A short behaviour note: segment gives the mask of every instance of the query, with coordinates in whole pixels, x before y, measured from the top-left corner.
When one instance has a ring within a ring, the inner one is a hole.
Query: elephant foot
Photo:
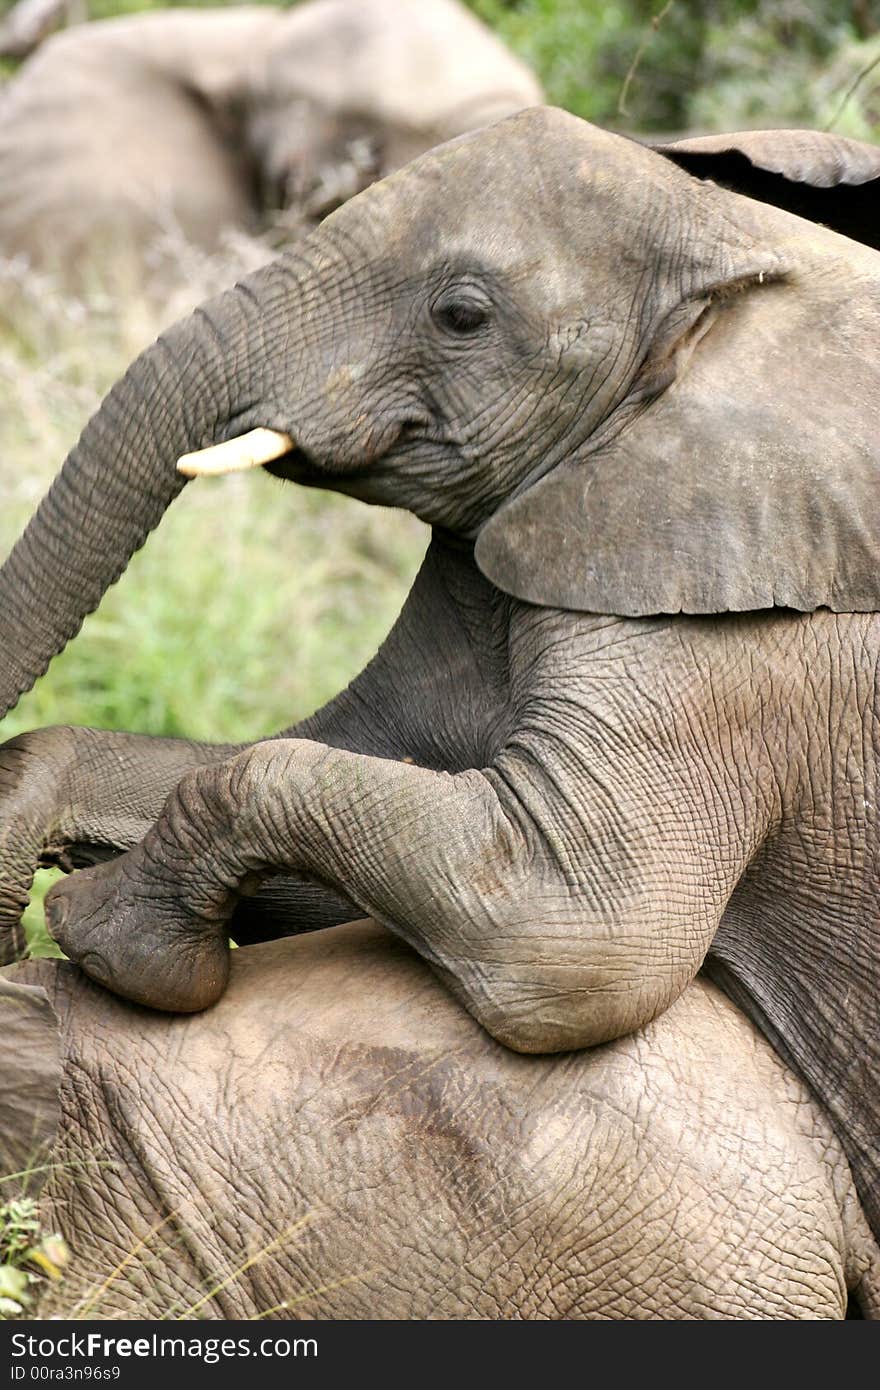
[[[52,887],[45,904],[48,930],[67,956],[95,981],[131,1001],[165,1012],[199,1012],[216,1002],[226,988],[229,972],[229,945],[225,923],[185,915],[177,902],[152,890],[131,862],[137,851],[78,873]]]

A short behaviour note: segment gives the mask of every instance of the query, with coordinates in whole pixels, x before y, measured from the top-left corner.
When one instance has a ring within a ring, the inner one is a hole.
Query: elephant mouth
[[[329,478],[333,476],[335,469],[319,466],[301,447],[295,446],[278,458],[264,465],[266,472],[277,478],[306,486],[327,486]]]
[[[290,434],[272,429],[259,427],[208,448],[181,456],[177,463],[177,470],[189,478],[223,475],[260,468],[281,479],[307,485],[326,485],[328,476],[335,470],[317,464],[307,452],[297,445]]]
[[[275,477],[305,485],[329,486],[331,480],[347,480],[352,476],[370,471],[391,457],[405,453],[416,443],[431,438],[423,418],[405,421],[391,429],[374,455],[356,464],[325,461],[319,463],[287,432],[260,426],[198,451],[182,455],[177,462],[177,470],[188,478],[223,475],[262,467]]]

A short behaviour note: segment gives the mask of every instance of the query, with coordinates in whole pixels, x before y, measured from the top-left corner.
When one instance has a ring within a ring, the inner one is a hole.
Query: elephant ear
[[[699,305],[660,328],[625,401],[614,411],[580,457],[568,460],[498,509],[477,536],[476,561],[487,578],[502,590],[536,605],[627,616],[756,610],[780,605],[808,612],[822,605],[838,611],[880,611],[880,369],[876,349],[880,328],[880,257],[773,209],[760,208],[758,220],[794,269],[774,279],[757,270],[750,279],[719,286]]]
[[[0,1202],[14,1195],[13,1187],[32,1196],[45,1178],[45,1164],[55,1138],[59,1123],[61,1067],[58,1020],[44,989],[12,977],[11,971],[0,976],[0,1179],[16,1179],[0,1187]]]
[[[770,130],[698,137],[652,147],[696,178],[708,179],[759,201],[769,203],[880,250],[880,147],[832,134],[807,130]]]

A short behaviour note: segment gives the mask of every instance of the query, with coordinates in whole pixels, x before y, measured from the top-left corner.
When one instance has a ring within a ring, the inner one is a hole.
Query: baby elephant
[[[660,1020],[636,1035],[587,1053],[525,1058],[498,1045],[452,1000],[419,958],[373,923],[362,922],[234,952],[230,989],[214,1010],[174,1019],[115,1000],[69,965],[42,961],[15,966],[0,983],[0,1038],[18,1057],[17,1094],[0,1097],[0,1122],[21,1136],[16,1112],[38,1112],[47,1133],[59,1118],[54,1167],[44,1192],[45,1217],[73,1246],[72,1274],[44,1299],[39,1315],[366,1318],[834,1319],[844,1317],[848,1295],[866,1317],[880,1314],[880,1258],[861,1212],[846,1159],[821,1111],[747,1020],[710,984],[698,980]]]

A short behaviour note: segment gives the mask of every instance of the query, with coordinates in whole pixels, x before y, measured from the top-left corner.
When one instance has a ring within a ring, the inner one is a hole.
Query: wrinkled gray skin
[[[278,208],[288,209],[297,232],[370,182],[445,139],[542,100],[536,79],[458,0],[313,0],[286,12],[263,6],[157,12],[73,27],[48,41],[0,93],[0,256],[25,256],[32,264],[56,266],[73,279],[131,254],[130,274],[157,235],[171,233],[212,250],[229,227],[256,230]]]
[[[880,509],[876,508],[880,410],[880,255],[829,230],[691,176],[669,159],[554,111],[532,110],[430,153],[343,207],[297,249],[165,334],[106,399],[0,575],[1,708],[13,702],[76,629],[181,487],[177,456],[259,425],[288,431],[300,446],[271,468],[281,476],[407,507],[434,526],[433,542],[400,619],[373,664],[328,707],[278,737],[241,750],[63,729],[18,738],[3,749],[2,912],[11,946],[36,862],[82,864],[126,851],[61,883],[47,899],[51,930],[87,973],[130,999],[165,1010],[199,1010],[219,998],[228,977],[227,933],[244,942],[343,920],[353,902],[416,947],[473,1017],[508,1047],[537,1054],[592,1046],[645,1025],[676,999],[704,963],[819,1097],[844,1144],[870,1221],[880,1231],[880,979],[877,804]]]
[[[0,1037],[11,1052],[32,1024],[18,1052],[17,1083],[50,1116],[61,1078],[56,1163],[41,1202],[44,1225],[62,1230],[74,1249],[70,1275],[39,1307],[40,1316],[78,1311],[103,1318],[180,1314],[241,1319],[267,1312],[310,1318],[841,1318],[850,1292],[865,1317],[880,1315],[880,1256],[867,1228],[844,1155],[819,1107],[733,1005],[711,985],[697,982],[657,1023],[615,1045],[557,1058],[522,1058],[498,1046],[468,1018],[412,953],[369,922],[235,952],[229,991],[215,1010],[176,1020],[115,1002],[68,965],[45,961],[14,968],[0,992]],[[210,1297],[205,1296],[264,1247],[267,1253]],[[59,1015],[60,1045],[42,991]]]

